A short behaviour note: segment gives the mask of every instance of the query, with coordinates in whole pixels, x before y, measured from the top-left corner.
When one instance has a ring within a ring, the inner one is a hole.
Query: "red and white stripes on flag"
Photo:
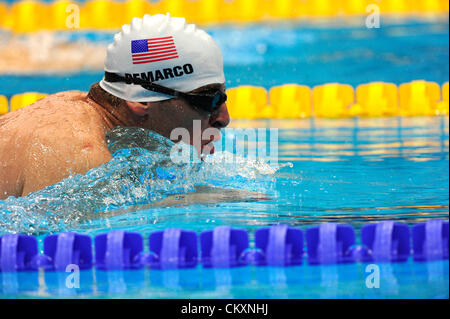
[[[176,49],[174,41],[172,36],[167,36],[169,37],[164,37],[148,39],[136,40],[131,41],[132,61],[133,64],[140,64],[161,61],[178,58],[178,53]]]

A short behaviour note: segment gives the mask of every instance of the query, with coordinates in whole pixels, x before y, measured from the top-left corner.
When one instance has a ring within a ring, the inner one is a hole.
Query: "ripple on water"
[[[82,175],[73,175],[55,184],[21,198],[10,197],[0,203],[0,232],[40,233],[61,231],[85,221],[103,216],[102,213],[158,202],[172,195],[194,193],[199,185],[215,186],[227,188],[231,187],[251,191],[269,193],[274,184],[273,174],[281,167],[287,165],[275,166],[255,160],[244,159],[227,152],[218,152],[202,161],[175,164],[171,159],[170,152],[175,144],[162,136],[144,129],[118,127],[107,135],[108,147],[113,156],[110,161]],[[195,156],[191,148],[187,156]]]

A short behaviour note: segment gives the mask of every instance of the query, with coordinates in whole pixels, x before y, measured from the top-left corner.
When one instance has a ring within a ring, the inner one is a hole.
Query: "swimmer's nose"
[[[230,120],[230,119],[226,103],[223,103],[218,110],[211,115],[210,120],[210,125],[213,127],[220,129],[225,127],[229,124]]]

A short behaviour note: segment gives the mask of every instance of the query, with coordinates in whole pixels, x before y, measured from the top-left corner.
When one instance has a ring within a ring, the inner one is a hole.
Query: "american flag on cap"
[[[131,42],[132,64],[140,64],[156,62],[161,61],[178,58],[178,53],[176,49],[174,41],[172,36],[166,36],[168,37],[163,37],[147,39],[133,40]]]

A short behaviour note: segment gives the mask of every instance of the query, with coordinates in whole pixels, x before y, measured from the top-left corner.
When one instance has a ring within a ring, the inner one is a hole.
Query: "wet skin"
[[[84,174],[91,169],[97,167],[111,159],[111,155],[107,147],[105,136],[108,131],[117,126],[144,127],[169,138],[173,128],[186,128],[192,135],[194,120],[200,120],[202,133],[207,128],[222,128],[227,126],[230,121],[226,103],[222,104],[218,110],[211,114],[196,108],[181,99],[172,99],[161,102],[150,102],[144,103],[125,101],[118,107],[112,107],[100,97],[95,97],[79,91],[68,91],[51,95],[31,105],[0,117],[0,200],[12,196],[23,196],[58,182],[74,174]],[[210,152],[210,142],[219,138],[217,134],[202,138],[199,152]],[[224,84],[212,84],[192,91],[196,93],[219,88],[224,91]],[[196,145],[191,138],[190,144]]]

